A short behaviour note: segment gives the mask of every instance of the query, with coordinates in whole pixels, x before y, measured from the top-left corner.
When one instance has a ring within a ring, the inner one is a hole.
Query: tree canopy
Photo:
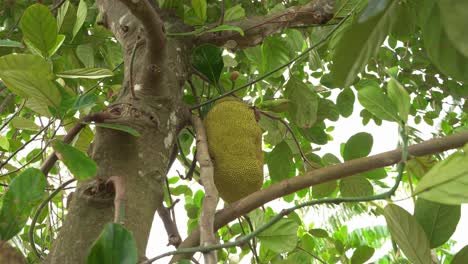
[[[202,251],[206,263],[236,263],[235,258],[252,263],[366,263],[371,259],[376,263],[468,263],[468,244],[456,253],[452,236],[460,220],[461,204],[468,203],[468,2],[452,0],[292,0],[287,1],[207,0],[62,0],[58,1],[2,0],[0,15],[0,263],[79,263],[150,263],[143,254],[155,209],[163,220],[173,251],[161,256],[171,256],[173,262],[190,263],[193,253]],[[217,100],[231,95],[241,98],[253,108],[263,133],[263,148],[265,159],[265,179],[262,189],[214,213],[217,202],[210,193],[206,165],[199,161],[208,156],[201,120]],[[398,124],[399,149],[370,156],[376,142],[368,124],[380,126],[387,122]],[[339,156],[325,152],[330,144],[339,144],[332,138],[337,121],[352,117],[361,131],[342,143]],[[385,217],[386,225],[376,225],[350,230],[349,221],[363,217]],[[176,158],[185,169],[178,175],[166,175]],[[320,206],[328,208],[334,214],[317,220],[313,215]],[[412,202],[415,208],[412,213],[397,205],[402,198]],[[76,250],[67,244],[75,235],[85,240]],[[189,237],[180,237],[176,225],[187,225]],[[188,223],[176,222],[174,210],[189,217]],[[435,139],[426,140],[420,130],[429,126]],[[267,203],[278,199],[288,206],[280,210]],[[214,228],[214,241],[204,240]]]

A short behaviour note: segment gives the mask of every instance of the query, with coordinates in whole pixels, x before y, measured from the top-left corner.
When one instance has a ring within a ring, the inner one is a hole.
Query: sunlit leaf
[[[80,0],[77,11],[76,20],[73,29],[73,38],[74,38],[82,26],[86,18],[87,14],[87,5],[85,1],[84,0]]]
[[[388,96],[384,94],[382,89],[378,87],[374,86],[368,86],[361,88],[358,92],[358,99],[361,104],[370,112],[377,117],[383,120],[392,121],[399,121],[398,113],[396,108],[388,97]]]
[[[47,6],[40,4],[35,4],[28,7],[21,19],[21,27],[23,34],[24,38],[36,49],[40,50],[43,56],[48,56],[49,52],[56,46],[57,40],[57,24],[55,19]]]
[[[468,185],[468,165],[468,154],[464,152],[456,152],[444,160],[439,162],[424,176],[416,187],[415,192],[418,196],[431,201],[446,204],[454,204],[454,205],[468,202],[468,192],[466,192]]]
[[[17,116],[10,121],[10,123],[14,128],[26,130],[36,131],[40,129],[40,128],[33,120],[24,118],[24,117]]]

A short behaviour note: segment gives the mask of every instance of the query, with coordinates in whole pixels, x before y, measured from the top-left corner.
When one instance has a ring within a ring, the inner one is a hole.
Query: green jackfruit
[[[214,181],[220,196],[225,202],[232,203],[260,189],[263,183],[263,169],[262,134],[261,130],[257,123],[254,112],[248,105],[234,97],[229,97],[218,101],[208,113],[205,119],[205,124],[207,135],[209,151],[214,164]]]

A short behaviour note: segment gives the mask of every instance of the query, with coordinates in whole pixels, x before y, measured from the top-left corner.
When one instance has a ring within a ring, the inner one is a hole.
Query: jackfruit
[[[206,128],[209,152],[214,164],[214,182],[222,199],[228,203],[234,202],[260,189],[263,183],[263,167],[264,165],[262,147],[262,132],[256,120],[254,111],[246,104],[240,100],[234,97],[228,97],[219,100],[208,113],[204,121]]]

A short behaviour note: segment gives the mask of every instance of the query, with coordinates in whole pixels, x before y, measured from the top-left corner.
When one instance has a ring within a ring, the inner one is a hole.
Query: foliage
[[[268,171],[263,188],[314,169],[301,156],[301,149],[310,161],[323,167],[369,156],[376,145],[370,126],[371,121],[380,127],[385,121],[399,124],[413,143],[421,143],[419,130],[431,127],[434,136],[446,136],[468,130],[468,51],[467,26],[468,8],[465,1],[443,0],[336,0],[335,15],[326,25],[308,25],[285,29],[264,39],[262,43],[249,48],[232,50],[207,44],[196,47],[188,57],[203,79],[194,74],[184,88],[184,103],[193,106],[260,78],[264,79],[235,92],[252,105],[285,120],[291,130],[278,121],[262,116],[258,122],[263,131],[263,148]],[[82,180],[96,175],[97,165],[85,153],[94,137],[95,128],[87,126],[70,145],[63,143],[63,132],[77,122],[76,118],[101,111],[116,101],[123,82],[122,51],[111,32],[102,26],[94,0],[66,1],[56,10],[51,11],[51,1],[3,1],[0,19],[0,170],[0,240],[20,241],[15,244],[31,264],[36,262],[27,238],[31,214],[46,197],[45,187],[57,188],[62,174]],[[390,202],[375,202],[327,208],[335,214],[332,218],[320,215],[317,208],[297,210],[259,235],[249,245],[218,250],[219,260],[224,263],[233,255],[258,263],[317,263],[317,259],[330,263],[364,263],[370,260],[380,263],[429,263],[432,249],[443,263],[468,263],[467,247],[454,253],[450,239],[460,219],[460,203],[467,203],[468,173],[467,147],[451,154],[412,158],[407,163],[407,169],[397,197],[417,196],[414,215]],[[185,23],[194,27],[194,31],[166,33],[171,38],[198,36],[212,32],[234,31],[242,35],[247,31],[228,23],[245,17],[268,15],[309,1],[224,1],[224,26],[210,27],[220,19],[221,1],[203,0],[180,1],[159,0],[160,8],[172,8]],[[291,204],[324,198],[367,196],[386,190],[394,175],[394,168],[387,167],[370,171],[339,180],[314,186],[282,197],[282,203]],[[118,263],[135,263],[137,256],[133,235],[118,224],[108,224],[90,252],[89,263],[114,263],[114,259],[126,260]],[[47,252],[60,227],[66,210],[64,200],[66,192],[61,191],[39,216],[34,236],[39,252]],[[191,183],[170,176],[165,202],[169,205],[169,193],[185,201],[188,231],[192,231],[198,224],[204,192],[191,188]],[[221,242],[232,241],[264,224],[281,210],[268,206],[249,213],[249,217],[220,228],[218,232]],[[333,132],[336,122],[350,117],[363,129],[345,142],[334,141]],[[178,135],[180,153],[178,157],[188,171],[195,141],[187,129]],[[353,228],[352,220],[364,216],[386,219],[388,228],[369,225],[365,228]],[[53,166],[47,179],[35,167],[42,165],[54,149],[63,163]],[[95,125],[140,136],[137,130],[123,125],[95,123]],[[335,155],[321,151],[342,143],[341,152]],[[383,245],[391,238],[396,244],[393,251]],[[389,254],[377,255],[382,247]],[[200,109],[207,113],[209,105]]]

